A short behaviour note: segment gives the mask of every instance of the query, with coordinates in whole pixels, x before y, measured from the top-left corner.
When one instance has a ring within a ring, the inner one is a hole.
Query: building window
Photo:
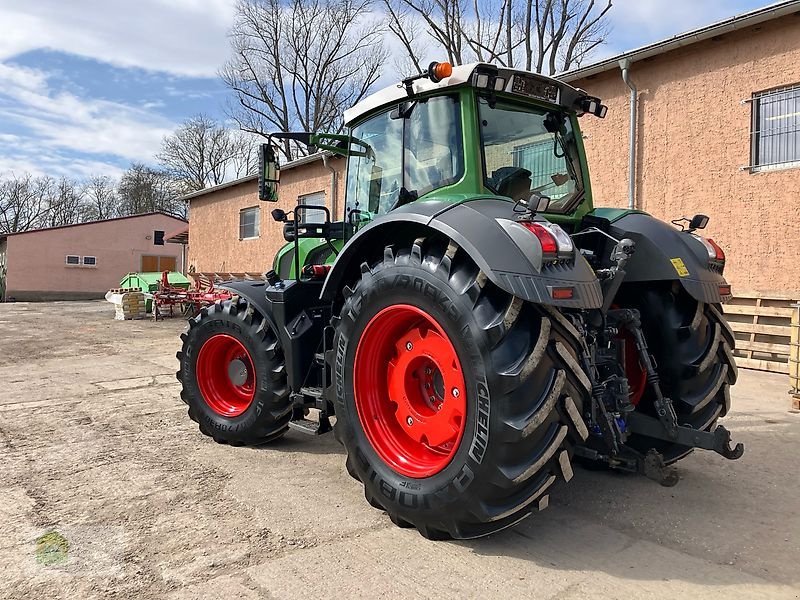
[[[66,255],[66,258],[65,263],[68,265],[80,265],[80,256],[76,255]]]
[[[153,241],[154,245],[164,246],[164,236],[165,232],[161,230],[154,230]]]
[[[300,210],[301,214],[297,217],[300,222],[313,223],[325,223],[326,211],[308,208]],[[298,204],[325,207],[325,192],[316,192],[314,193],[305,195],[298,197]]]
[[[259,237],[259,227],[260,207],[252,207],[240,210],[239,235],[239,239],[250,239]]]
[[[97,260],[95,256],[84,256],[83,259],[83,265],[86,266],[91,266],[93,267],[97,265]]]
[[[757,171],[800,166],[800,84],[761,92],[753,94],[752,105],[751,161],[750,167],[751,171]]]

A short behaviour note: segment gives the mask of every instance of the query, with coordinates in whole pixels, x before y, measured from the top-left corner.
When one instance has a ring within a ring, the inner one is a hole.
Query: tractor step
[[[307,435],[320,435],[328,432],[332,430],[332,427],[327,416],[328,415],[320,414],[319,421],[310,420],[305,418],[292,421],[289,422],[289,428]]]
[[[323,392],[322,388],[316,387],[303,387],[300,389],[300,393],[305,396],[312,398],[316,400],[321,400],[323,397]]]

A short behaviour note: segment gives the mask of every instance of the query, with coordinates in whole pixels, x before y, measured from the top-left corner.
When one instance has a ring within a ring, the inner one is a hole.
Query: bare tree
[[[93,221],[111,218],[117,215],[117,204],[118,200],[114,183],[110,177],[106,176],[93,176],[83,183],[84,207],[83,221]]]
[[[436,50],[455,65],[473,61],[492,62],[505,66],[523,68],[552,75],[580,65],[594,49],[605,41],[609,29],[607,15],[612,6],[611,0],[384,0],[391,30],[401,43],[413,64],[419,69],[430,50],[420,46],[419,35],[411,36],[405,33],[421,22]]]
[[[221,71],[222,78],[235,93],[237,104],[231,107],[231,113],[244,131],[265,135],[277,131],[337,132],[342,128],[342,111],[362,99],[378,79],[387,55],[381,39],[385,31],[378,20],[370,18],[374,0],[239,0],[236,8],[237,16],[231,35],[233,56]],[[278,149],[289,159],[305,154],[305,149],[285,141]]]
[[[231,176],[246,170],[252,151],[244,137],[225,127],[213,118],[200,114],[187,120],[172,134],[164,138],[161,149],[157,158],[166,171],[183,186],[185,192],[197,191],[207,187],[221,184]]]
[[[52,179],[44,177],[34,178],[29,173],[21,177],[13,176],[9,179],[0,181],[0,233],[15,233],[43,227],[46,223],[50,200],[54,185]]]
[[[119,210],[121,215],[132,215],[156,211],[160,211],[183,217],[186,212],[185,204],[177,198],[182,194],[179,185],[170,176],[167,172],[149,167],[140,163],[134,163],[122,176],[117,191],[119,202]]]
[[[83,191],[77,181],[63,177],[55,184],[51,197],[50,196],[46,220],[46,226],[51,227],[57,227],[79,223],[81,220],[84,212],[83,207]]]
[[[258,167],[258,150],[257,137],[250,133],[241,131],[230,131],[233,157],[228,166],[231,173],[234,178],[239,178],[257,173]]]

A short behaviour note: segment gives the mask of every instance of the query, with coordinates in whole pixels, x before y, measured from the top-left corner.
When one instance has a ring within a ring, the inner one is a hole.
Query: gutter
[[[628,58],[619,61],[623,80],[630,90],[630,97],[629,101],[630,107],[629,138],[629,158],[628,175],[629,179],[628,198],[628,208],[632,210],[636,208],[636,169],[637,147],[637,127],[638,89],[630,78],[629,70],[631,62]]]

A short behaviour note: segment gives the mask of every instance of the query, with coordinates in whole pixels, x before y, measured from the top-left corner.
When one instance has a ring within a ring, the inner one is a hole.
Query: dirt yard
[[[725,421],[748,451],[738,463],[699,451],[681,463],[679,486],[666,489],[640,477],[578,470],[572,482],[551,494],[550,509],[504,533],[471,542],[429,542],[412,530],[401,530],[365,502],[360,486],[345,473],[342,450],[330,435],[316,439],[293,432],[274,445],[259,449],[221,446],[201,435],[187,416],[174,375],[182,321],[114,322],[110,303],[0,304],[0,598],[288,598],[354,597],[545,598],[800,598],[800,415],[788,412],[787,378],[743,371],[733,394],[734,414]]]

